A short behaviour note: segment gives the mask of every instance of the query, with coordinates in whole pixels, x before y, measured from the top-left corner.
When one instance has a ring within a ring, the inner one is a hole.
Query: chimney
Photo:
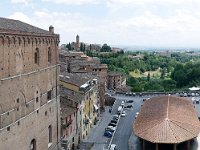
[[[49,32],[53,34],[54,34],[54,28],[51,24],[49,27]]]

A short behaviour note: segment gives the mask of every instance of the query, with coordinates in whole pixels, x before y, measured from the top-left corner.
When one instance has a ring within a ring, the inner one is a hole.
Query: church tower
[[[80,47],[79,36],[78,34],[76,37],[76,48],[78,51]]]

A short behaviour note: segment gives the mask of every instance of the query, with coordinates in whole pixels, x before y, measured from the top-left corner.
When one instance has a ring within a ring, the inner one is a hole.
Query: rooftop
[[[68,73],[63,73],[63,74],[59,76],[61,81],[63,81],[73,84],[77,86],[81,86],[82,85],[89,80],[88,79],[87,77],[83,78],[76,74]]]
[[[60,88],[60,96],[63,97],[67,97],[67,99],[69,99],[77,103],[80,103],[84,98],[85,97],[81,94],[77,92],[73,91],[69,89],[67,89],[63,87],[64,88]]]
[[[194,138],[198,136],[200,130],[200,126],[197,114],[191,101],[184,98],[182,98],[174,96],[159,96],[161,97],[156,97],[152,98],[145,102],[141,109],[140,113],[136,119],[133,126],[134,131],[137,136],[153,143],[180,143]]]
[[[111,76],[122,76],[123,74],[119,72],[108,72],[108,75]]]
[[[32,33],[47,34],[52,34],[49,31],[45,30],[42,29],[31,25],[20,21],[18,20],[9,19],[0,17],[0,30],[7,30],[18,31]]]
[[[69,83],[73,84],[77,86],[80,86],[84,84],[88,81],[95,78],[93,77],[95,76],[93,76],[86,74],[81,74],[71,73],[63,72],[65,73],[61,73],[63,74],[58,77],[60,77],[60,81],[68,82]]]

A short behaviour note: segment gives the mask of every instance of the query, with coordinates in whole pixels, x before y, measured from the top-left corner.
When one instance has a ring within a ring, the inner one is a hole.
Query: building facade
[[[115,90],[117,88],[121,88],[126,86],[126,79],[122,73],[116,72],[110,72],[108,73],[107,82],[107,88],[110,90]]]
[[[68,89],[63,86],[61,86],[60,89],[61,108],[61,131],[62,147],[65,149],[76,149],[78,145],[81,141],[81,135],[82,117],[82,112],[81,105],[84,98],[81,94],[72,90]]]
[[[81,97],[82,99],[77,107],[79,113],[76,114],[81,114],[81,122],[78,121],[78,125],[77,127],[80,132],[78,132],[78,140],[82,141],[89,134],[90,130],[95,123],[96,123],[99,112],[98,107],[99,109],[99,101],[97,95],[97,90],[98,86],[97,81],[95,78],[87,76],[88,75],[81,76],[83,75],[71,74],[67,73],[67,74],[60,75],[60,85],[65,88],[74,92],[75,95],[82,95],[78,97],[80,98]],[[76,101],[78,98],[77,96]],[[79,125],[80,123],[80,127]]]
[[[104,99],[105,90],[107,86],[107,73],[108,69],[107,64],[102,64],[100,63],[100,59],[95,57],[83,57],[84,55],[84,53],[80,52],[74,52],[60,51],[59,55],[59,59],[61,64],[61,72],[66,72],[72,73],[87,74],[91,74],[97,77],[99,82],[98,83],[98,92],[97,97],[99,98],[100,102],[100,109],[103,110],[104,110],[104,105],[105,97]]]
[[[5,150],[13,150],[13,148],[17,150],[36,150],[56,149],[60,140],[59,106],[60,106],[57,83],[58,79],[58,67],[57,65],[58,53],[59,35],[55,34],[52,26],[49,27],[49,31],[44,30],[16,20],[0,18],[0,94],[0,149]]]

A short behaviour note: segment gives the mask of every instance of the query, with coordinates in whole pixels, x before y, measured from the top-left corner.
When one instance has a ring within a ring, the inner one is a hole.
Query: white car
[[[123,100],[121,103],[121,106],[124,106],[125,104],[125,102]]]
[[[106,127],[114,131],[116,130],[116,127],[110,126]]]
[[[127,116],[126,115],[126,112],[124,110],[121,115],[123,117]]]
[[[135,116],[135,118],[137,118],[139,114],[139,112],[137,112]]]
[[[115,144],[111,144],[110,149],[108,150],[116,150],[117,149],[117,145]]]

